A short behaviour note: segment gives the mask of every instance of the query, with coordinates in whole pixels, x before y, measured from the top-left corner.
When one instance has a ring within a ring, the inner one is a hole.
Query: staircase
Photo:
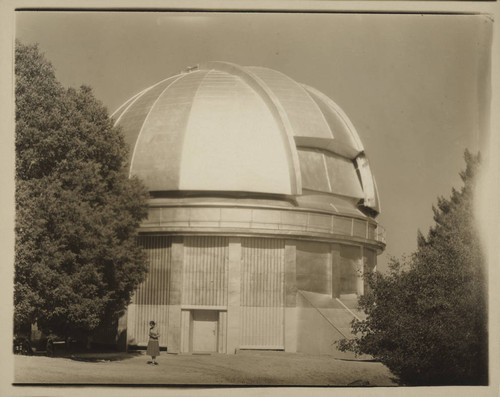
[[[345,353],[338,351],[334,342],[341,339],[352,339],[354,336],[351,332],[351,323],[353,319],[361,320],[365,318],[365,314],[361,311],[357,309],[357,297],[355,294],[351,295],[343,295],[339,298],[333,298],[329,295],[301,290],[298,290],[298,298],[297,302],[298,310],[298,351],[307,351],[316,354],[325,354],[332,355],[339,358],[350,359],[354,359],[354,354],[350,353]]]

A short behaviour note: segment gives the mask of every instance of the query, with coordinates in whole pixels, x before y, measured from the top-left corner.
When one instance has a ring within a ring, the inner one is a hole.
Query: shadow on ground
[[[109,352],[105,353],[101,352],[85,352],[81,353],[74,353],[65,357],[75,361],[88,362],[109,362],[127,360],[142,355],[142,352]]]
[[[87,349],[83,347],[73,346],[70,348],[59,348],[54,351],[52,355],[48,355],[46,351],[34,351],[32,355],[35,356],[51,358],[55,359],[58,358],[69,359],[74,361],[89,362],[108,362],[128,360],[144,354],[143,352],[137,350],[126,352],[122,352],[112,348],[95,348]]]

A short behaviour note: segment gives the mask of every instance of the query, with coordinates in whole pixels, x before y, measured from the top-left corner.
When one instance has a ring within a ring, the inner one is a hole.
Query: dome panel
[[[331,139],[332,135],[328,126],[320,110],[302,86],[282,73],[270,69],[259,67],[249,67],[248,69],[262,80],[272,91],[275,94],[289,119],[293,129],[294,136],[300,136]]]
[[[298,149],[298,152],[300,163],[302,179],[302,185],[304,189],[307,189],[324,192],[331,192],[331,188],[329,183],[328,176],[326,169],[326,165],[322,153],[317,152],[310,150]]]
[[[364,201],[363,205],[376,211],[376,212],[380,212],[380,207],[377,188],[374,177],[371,171],[367,158],[363,154],[356,159],[357,168],[360,175],[363,188],[364,196]]]
[[[151,191],[168,190],[179,190],[180,164],[184,137],[190,114],[192,102],[200,83],[207,72],[197,72],[184,75],[177,79],[160,94],[150,109],[137,140],[131,164],[131,174],[137,176],[143,180]]]
[[[192,106],[183,149],[180,185],[180,190],[216,190],[265,192],[279,194],[291,194],[290,170],[281,132],[273,116],[266,105],[256,93],[238,77],[224,72],[210,71],[200,84]]]
[[[363,198],[364,194],[360,181],[357,175],[353,161],[337,156],[324,154],[325,159],[332,192],[332,193],[347,196],[358,198]]]
[[[303,188],[316,191],[352,197],[358,199],[363,198],[363,192],[361,182],[358,176],[353,162],[347,159],[325,152],[312,149],[311,150],[300,148],[298,150],[301,168]]]
[[[366,217],[357,207],[357,202],[359,199],[352,198],[344,196],[339,196],[330,194],[304,190],[303,195],[297,197],[297,201],[300,207],[305,208],[313,208],[345,215],[349,215],[359,217]]]
[[[313,88],[305,86],[312,98],[321,110],[324,117],[327,122],[332,133],[336,148],[335,150],[338,154],[350,157],[354,148],[356,154],[363,151],[363,147],[352,125],[349,121],[347,117],[337,105],[327,97]]]
[[[174,76],[157,84],[142,92],[136,99],[132,101],[126,110],[124,110],[120,117],[116,120],[116,124],[120,125],[125,138],[126,143],[130,145],[129,160],[131,159],[138,136],[140,131],[153,103],[154,103],[163,90],[173,81],[178,77]]]

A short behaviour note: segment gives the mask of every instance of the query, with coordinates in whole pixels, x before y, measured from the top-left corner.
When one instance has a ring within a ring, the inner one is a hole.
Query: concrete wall
[[[296,250],[296,277],[297,289],[326,294],[331,294],[332,282],[331,249],[329,244],[304,241],[297,241]]]
[[[364,273],[367,273],[372,272],[376,269],[377,261],[377,255],[375,251],[367,248],[363,248],[363,269]],[[369,286],[366,280],[364,280],[364,293],[367,293],[369,289]]]
[[[362,276],[362,271],[360,267],[362,266],[362,249],[358,246],[354,246],[340,245],[340,294],[354,294],[362,291],[358,291],[358,278]]]
[[[345,338],[351,338],[350,327],[350,323],[354,317],[337,299],[333,299],[328,295],[299,291],[298,296],[297,319],[297,352],[318,355],[329,355],[340,358],[352,358],[354,354],[341,352],[336,349],[335,341]]]

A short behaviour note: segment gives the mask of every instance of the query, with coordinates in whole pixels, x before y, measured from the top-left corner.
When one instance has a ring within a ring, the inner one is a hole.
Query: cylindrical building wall
[[[231,238],[233,250],[236,245],[238,254],[230,276],[230,239],[226,237],[210,236],[177,237],[177,244],[181,245],[182,255],[179,259],[181,278],[174,279],[171,275],[171,237],[146,234],[139,238],[148,256],[150,265],[148,277],[138,288],[128,309],[127,324],[128,342],[129,346],[146,346],[148,339],[149,320],[155,320],[159,325],[161,346],[168,346],[170,352],[224,352],[234,353],[234,349],[262,349],[285,350],[331,354],[336,353],[331,341],[350,336],[349,322],[358,315],[353,299],[357,296],[359,275],[356,270],[363,267],[372,269],[375,265],[376,256],[374,251],[360,246],[289,239],[251,237]],[[170,304],[170,290],[180,290],[180,304]],[[228,297],[231,283],[233,285],[232,308]],[[295,329],[285,329],[287,324],[296,324]],[[182,289],[171,284],[181,282]]]

